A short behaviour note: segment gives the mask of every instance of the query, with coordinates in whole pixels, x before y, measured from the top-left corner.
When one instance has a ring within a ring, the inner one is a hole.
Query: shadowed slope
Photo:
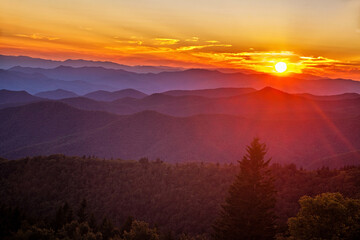
[[[34,95],[36,96],[44,98],[56,100],[68,98],[73,98],[78,96],[78,95],[70,91],[68,91],[61,89],[56,89],[56,90],[41,92],[40,92]]]
[[[146,97],[147,95],[139,91],[132,89],[125,89],[117,91],[113,92],[103,91],[102,90],[94,92],[89,93],[85,95],[84,96],[84,97],[99,101],[105,101],[109,102],[114,101],[118,99],[129,97],[132,98],[140,99]]]
[[[184,118],[172,117],[149,111],[142,112],[127,116],[117,116],[102,112],[89,112],[72,108],[65,104],[53,102],[43,102],[15,108],[9,108],[0,111],[0,147],[2,156],[13,158],[30,155],[61,153],[73,155],[96,155],[100,157],[118,157],[130,159],[137,159],[141,157],[159,158],[171,162],[196,161],[209,161],[232,162],[237,160],[237,156],[242,155],[244,147],[254,136],[258,136],[269,145],[269,155],[273,156],[274,161],[279,162],[295,163],[300,166],[307,167],[316,159],[328,157],[344,152],[360,149],[360,145],[358,133],[360,128],[360,118],[299,120],[284,120],[268,121],[252,120],[240,117],[224,115],[202,115]]]

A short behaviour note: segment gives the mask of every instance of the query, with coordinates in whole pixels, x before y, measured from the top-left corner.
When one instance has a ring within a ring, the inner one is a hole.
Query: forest
[[[180,163],[174,164],[164,163],[161,159],[113,160],[100,159],[94,156],[84,156],[80,157],[60,155],[50,155],[12,160],[0,159],[0,194],[2,237],[6,236],[10,239],[29,239],[30,233],[40,234],[60,239],[77,239],[74,234],[80,234],[78,239],[139,239],[130,236],[135,230],[153,237],[140,239],[210,239],[213,233],[213,227],[228,193],[229,188],[239,172],[239,164],[199,163]],[[289,234],[288,221],[298,214],[300,208],[299,201],[303,196],[318,197],[320,193],[336,192],[346,199],[356,199],[360,197],[360,167],[346,167],[339,169],[329,169],[325,167],[315,170],[298,169],[294,164],[287,165],[271,164],[267,167],[273,176],[276,201],[274,208],[276,231],[278,239]],[[15,225],[6,227],[5,223],[11,224]],[[70,217],[63,217],[71,212]],[[60,215],[60,223],[56,223]]]

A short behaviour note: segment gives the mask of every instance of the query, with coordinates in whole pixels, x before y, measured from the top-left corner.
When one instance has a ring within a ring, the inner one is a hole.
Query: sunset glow
[[[0,173],[0,239],[139,239],[146,240],[313,239],[360,239],[360,57],[360,0],[88,0],[2,0],[0,4]]]
[[[53,1],[37,0],[31,1],[1,1],[1,36],[0,46],[2,55],[23,55],[61,60],[78,58],[94,60],[104,60],[131,65],[163,65],[190,68],[212,68],[239,69],[272,73],[276,62],[287,62],[287,73],[302,73],[333,77],[360,79],[360,25],[359,14],[360,2],[356,0],[320,0],[315,2],[308,0],[301,1],[289,0],[242,2],[231,0],[221,1],[183,1],[179,2],[159,0],[145,1],[82,1]],[[323,8],[324,3],[328,8]]]

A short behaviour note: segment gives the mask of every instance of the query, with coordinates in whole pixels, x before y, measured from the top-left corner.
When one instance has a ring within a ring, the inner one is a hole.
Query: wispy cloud
[[[143,43],[143,41],[139,40],[116,40],[115,42],[119,43],[130,44],[142,45]]]
[[[219,41],[215,40],[209,40],[205,42],[209,43],[213,43],[211,44],[219,43]]]
[[[212,47],[232,47],[232,45],[228,44],[208,44],[204,45],[196,45],[188,46],[184,46],[177,48],[176,47],[176,51],[189,51],[197,49],[202,49]]]
[[[141,58],[148,62],[150,58],[160,62],[162,58],[163,64],[176,61],[181,66],[193,66],[226,68],[252,70],[260,72],[275,73],[275,64],[280,61],[286,62],[288,66],[288,72],[297,73],[307,73],[317,75],[334,77],[340,75],[352,77],[356,79],[360,79],[360,62],[346,62],[322,56],[310,56],[302,55],[293,51],[258,51],[251,47],[246,51],[235,51],[234,47],[230,44],[223,43],[217,40],[201,40],[196,37],[182,39],[168,38],[164,38],[146,39],[134,37],[123,39],[116,37],[115,43],[120,45],[106,46],[105,49],[112,51],[116,51],[117,55],[125,56],[131,58]]]
[[[165,52],[163,51],[172,52],[184,52],[198,50],[206,48],[217,47],[233,47],[229,44],[223,44],[218,41],[213,40],[201,42],[199,42],[199,38],[195,37],[188,39],[183,40],[171,38],[158,38],[147,40],[141,40],[137,37],[133,37],[125,39],[114,35],[115,42],[121,45],[117,46],[106,46],[105,49],[111,49],[119,51],[122,50],[132,50],[138,52],[144,51],[145,52]],[[139,46],[136,47],[131,45],[142,45],[141,47]]]
[[[18,37],[34,39],[35,40],[45,40],[52,41],[60,39],[60,38],[52,36],[50,36],[38,33],[33,33],[35,34],[15,34],[14,36]]]
[[[112,37],[114,38],[116,43],[119,43],[125,45],[141,45],[145,42],[141,39],[143,38],[139,38],[135,36],[131,36],[130,38],[125,38],[116,36]]]
[[[140,55],[152,54],[167,53],[172,51],[172,49],[171,48],[163,47],[154,47],[142,45],[135,45],[131,46],[127,45],[129,46],[106,46],[103,48],[110,50],[116,51],[119,53],[130,56],[133,55],[142,54]]]
[[[202,59],[207,59],[208,62],[216,66],[221,66],[231,68],[247,69],[262,72],[272,73],[275,72],[274,67],[275,63],[282,61],[287,63],[289,72],[298,73],[307,73],[317,75],[333,77],[339,75],[347,76],[351,78],[360,79],[360,62],[350,61],[346,62],[321,56],[303,56],[291,51],[278,51],[280,52],[272,51],[260,51],[229,53],[217,53],[201,51],[192,53],[192,55],[196,56]]]
[[[197,37],[191,37],[193,38],[185,39],[185,42],[195,42],[199,41],[199,38]]]
[[[155,45],[172,45],[176,44],[180,41],[179,39],[165,38],[155,38],[154,41]]]

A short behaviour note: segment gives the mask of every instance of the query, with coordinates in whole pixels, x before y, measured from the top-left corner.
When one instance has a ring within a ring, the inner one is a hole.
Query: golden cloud
[[[359,80],[360,65],[359,62],[345,62],[320,56],[303,56],[291,51],[264,51],[248,52],[226,53],[216,53],[201,51],[203,52],[196,52],[190,53],[194,56],[196,56],[202,59],[206,59],[210,64],[230,68],[247,69],[261,72],[274,73],[274,67],[275,63],[282,61],[287,63],[289,72],[298,73],[307,73],[325,76],[334,76],[338,73],[348,73],[348,76]]]
[[[128,44],[133,44],[142,45],[143,43],[143,41],[139,40],[116,40],[115,42],[119,43]]]
[[[228,44],[209,44],[205,45],[201,45],[185,46],[177,48],[176,47],[176,51],[191,51],[191,50],[207,48],[212,47],[232,47],[232,45]]]
[[[195,42],[199,41],[199,38],[197,37],[193,37],[189,39],[185,39],[186,42]]]
[[[215,40],[209,40],[205,42],[210,43],[216,44],[214,43],[219,43],[219,41]]]
[[[179,39],[165,38],[156,38],[154,39],[155,45],[172,45],[176,44],[180,41]]]
[[[43,34],[35,33],[30,35],[26,34],[15,34],[14,36],[18,37],[34,39],[35,40],[47,40],[52,41],[60,39],[61,38],[50,36],[45,35]]]

